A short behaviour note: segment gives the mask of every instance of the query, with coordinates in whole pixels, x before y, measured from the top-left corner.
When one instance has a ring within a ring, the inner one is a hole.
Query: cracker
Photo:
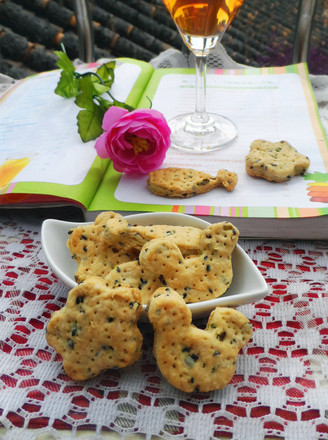
[[[236,185],[238,180],[237,174],[220,168],[215,178],[209,174],[192,169],[170,167],[168,168],[159,169],[149,173],[149,177],[147,183],[149,190],[156,195],[173,198],[186,198],[191,197],[197,194],[201,194],[209,191],[217,187],[222,187],[229,191],[232,191]]]
[[[223,388],[229,383],[235,372],[237,359],[239,350],[249,341],[252,335],[252,329],[248,320],[242,313],[231,308],[218,307],[211,313],[205,331],[192,325],[192,314],[179,294],[171,289],[162,287],[155,292],[149,307],[149,318],[154,330],[154,343],[153,352],[162,375],[175,387],[185,392],[192,392],[196,391],[205,392]]]
[[[286,181],[288,181],[296,175],[304,174],[307,170],[310,164],[310,161],[308,157],[301,154],[292,146],[287,141],[273,142],[262,140],[256,140],[250,145],[250,150],[246,158],[246,171],[250,176],[259,177],[271,181],[280,183]]]
[[[188,303],[198,302],[216,298],[225,293],[231,283],[233,275],[231,256],[238,240],[239,232],[230,222],[222,222],[211,225],[201,232],[200,243],[197,253],[186,257],[183,256],[178,246],[171,240],[155,239],[150,241],[144,245],[140,253],[138,261],[120,264],[106,276],[106,281],[110,286],[125,285],[136,287],[141,291],[142,304],[148,304],[153,293],[158,287],[169,286],[176,290],[184,299]]]
[[[126,222],[126,229],[121,231],[119,236],[114,234],[112,229],[108,229],[108,233],[110,232],[110,236],[107,234],[108,241],[126,240],[127,245],[140,252],[145,243],[155,238],[168,239],[172,240],[180,249],[184,256],[194,253],[198,249],[200,240],[201,230],[197,228],[185,226],[153,225],[146,226],[138,225],[130,225]]]
[[[72,256],[72,258],[76,260],[78,267],[75,273],[75,280],[79,283],[91,276],[98,276],[105,277],[116,265],[126,261],[130,261],[138,257],[139,251],[131,247],[128,248],[117,240],[111,243],[106,238],[107,229],[113,227],[118,228],[119,223],[125,221],[121,215],[111,212],[104,212],[98,216],[93,224],[87,224],[79,226],[71,230],[67,243],[68,248]]]
[[[180,248],[184,256],[188,255],[198,250],[201,230],[197,228],[190,227],[159,225],[149,226],[131,225],[119,214],[111,212],[105,212],[98,215],[94,223],[89,225],[82,225],[71,230],[67,243],[68,248],[72,256],[76,261],[78,265],[75,275],[75,279],[79,283],[91,276],[100,276],[105,278],[112,269],[121,263],[136,260],[143,245],[151,239],[159,237],[163,238],[170,237]]]
[[[46,341],[62,356],[64,370],[74,380],[84,380],[98,375],[101,371],[112,368],[121,368],[131,365],[137,361],[141,354],[142,336],[137,326],[137,322],[142,312],[140,293],[136,288],[109,288],[100,277],[91,277],[69,292],[66,305],[60,310],[53,313],[47,327]]]

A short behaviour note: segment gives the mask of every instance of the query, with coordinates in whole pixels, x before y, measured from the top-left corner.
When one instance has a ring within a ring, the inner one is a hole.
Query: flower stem
[[[74,74],[77,77],[75,78],[79,78],[87,76],[96,76],[102,85],[105,85],[101,77],[95,72],[86,72],[82,74],[75,71]]]

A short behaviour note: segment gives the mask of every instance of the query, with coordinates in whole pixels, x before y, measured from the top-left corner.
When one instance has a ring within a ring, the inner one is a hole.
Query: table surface
[[[253,338],[239,355],[236,372],[228,387],[215,392],[186,394],[175,389],[161,376],[152,353],[152,331],[149,325],[141,325],[144,341],[142,358],[133,366],[122,370],[109,370],[94,379],[83,382],[73,382],[63,371],[61,360],[46,343],[45,330],[52,312],[62,307],[67,296],[67,290],[56,278],[49,268],[41,247],[40,230],[43,219],[49,216],[72,220],[80,220],[78,211],[60,210],[46,211],[0,211],[0,272],[1,276],[0,301],[0,415],[0,439],[51,439],[72,438],[84,434],[90,439],[112,438],[179,439],[191,440],[225,438],[258,440],[274,437],[288,439],[328,439],[328,241],[282,241],[240,240],[240,244],[261,271],[269,286],[269,294],[260,302],[239,307],[253,325]]]
[[[134,366],[121,370],[109,370],[94,379],[83,382],[74,382],[65,374],[59,357],[46,343],[45,332],[51,313],[64,305],[68,291],[56,278],[49,268],[42,250],[40,234],[42,221],[46,218],[58,218],[75,221],[84,220],[79,210],[58,208],[52,210],[12,211],[0,210],[0,440],[85,438],[95,440],[106,438],[139,439],[154,440],[159,438],[193,440],[226,438],[260,440],[276,438],[283,439],[328,440],[328,241],[316,241],[240,240],[239,243],[258,267],[269,285],[269,293],[262,301],[238,307],[253,324],[253,338],[242,350],[238,359],[236,373],[228,386],[222,390],[209,393],[183,393],[170,386],[161,376],[152,353],[152,329],[146,325],[141,325],[144,340],[142,357]],[[311,77],[322,122],[327,131],[328,125],[328,77]]]

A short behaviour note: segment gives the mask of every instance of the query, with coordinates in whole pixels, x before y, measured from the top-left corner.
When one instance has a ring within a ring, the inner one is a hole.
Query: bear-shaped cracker
[[[250,176],[262,178],[269,181],[273,181],[279,183],[288,181],[297,175],[303,175],[307,170],[310,164],[310,161],[308,157],[300,153],[291,145],[287,141],[272,142],[266,140],[258,139],[253,141],[250,147],[250,150],[246,157],[245,162],[246,171]]]
[[[170,287],[177,291],[184,299],[187,304],[216,298],[225,293],[232,281],[233,273],[231,255],[237,243],[239,234],[239,230],[227,221],[213,224],[201,231],[200,244],[197,253],[184,257],[179,248],[172,240],[154,239],[145,244],[140,253],[138,261],[121,264],[111,271],[105,279],[110,286],[125,285],[140,288],[142,304],[148,304],[152,295],[157,288],[164,286]]]
[[[162,375],[166,378],[171,385],[185,392],[192,392],[196,391],[205,392],[223,388],[229,383],[235,372],[237,359],[239,351],[250,339],[252,335],[252,328],[246,317],[240,312],[234,309],[225,307],[218,307],[211,313],[205,331],[192,325],[192,316],[190,311],[180,295],[170,288],[160,288],[154,294],[151,300],[148,313],[150,321],[154,329],[154,343],[153,352]]]

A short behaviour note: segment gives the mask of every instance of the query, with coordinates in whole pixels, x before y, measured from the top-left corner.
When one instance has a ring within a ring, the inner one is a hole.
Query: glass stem
[[[194,122],[207,122],[209,118],[206,112],[206,79],[207,59],[207,55],[196,55],[196,91],[195,89],[196,96],[195,113],[194,118]]]

